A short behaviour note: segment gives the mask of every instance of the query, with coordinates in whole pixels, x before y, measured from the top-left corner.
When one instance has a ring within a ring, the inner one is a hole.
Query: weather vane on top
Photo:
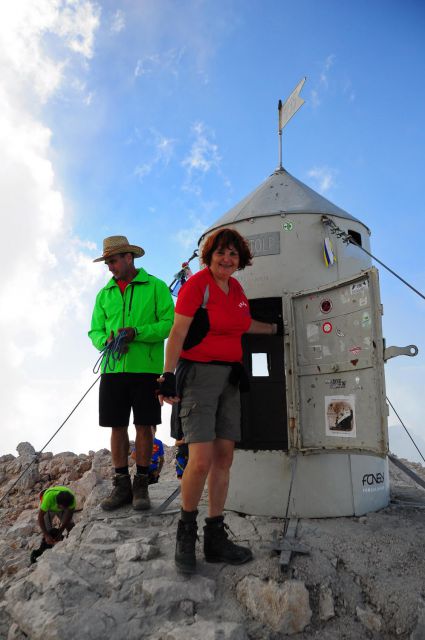
[[[282,160],[282,131],[283,129],[291,118],[305,102],[305,101],[299,94],[306,80],[305,76],[298,84],[294,90],[283,104],[280,99],[278,104],[279,122],[278,128],[279,134],[279,169],[283,169]]]

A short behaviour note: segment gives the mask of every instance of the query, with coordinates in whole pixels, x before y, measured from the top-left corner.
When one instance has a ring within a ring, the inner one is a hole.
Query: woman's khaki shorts
[[[196,443],[209,442],[219,438],[238,442],[241,437],[241,429],[240,425],[241,417],[239,386],[231,385],[228,381],[231,371],[231,366],[199,363],[193,363],[187,375],[181,401],[180,416],[185,443]]]

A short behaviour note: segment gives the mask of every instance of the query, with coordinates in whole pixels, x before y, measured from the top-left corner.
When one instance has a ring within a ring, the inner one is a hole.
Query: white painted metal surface
[[[385,393],[381,309],[377,271],[371,268],[370,258],[356,246],[333,239],[333,264],[327,266],[323,254],[328,229],[322,223],[322,215],[338,218],[338,227],[357,235],[363,247],[370,252],[369,231],[364,224],[282,170],[278,170],[245,199],[217,221],[206,233],[224,226],[234,227],[249,241],[255,257],[252,266],[236,274],[250,300],[281,299],[285,331],[281,348],[285,371],[282,389],[286,401],[287,415],[283,414],[282,428],[287,434],[289,450],[236,450],[226,507],[246,513],[281,516],[285,514],[291,479],[291,461],[296,455],[297,465],[289,507],[291,516],[324,517],[360,514],[383,507],[390,501],[387,465],[387,411]],[[261,390],[267,396],[267,380]],[[262,427],[260,418],[257,431],[260,436]]]
[[[389,503],[390,491],[387,459],[364,454],[332,453],[322,453],[311,455],[298,454],[288,513],[288,517],[318,517],[359,516],[385,507]],[[255,515],[285,517],[293,463],[287,454],[275,451],[245,451],[237,450],[232,467],[230,485],[226,508]]]
[[[290,95],[283,104],[279,120],[279,132],[283,129],[292,117],[304,103],[305,101],[299,94],[306,80],[305,76],[298,84]]]

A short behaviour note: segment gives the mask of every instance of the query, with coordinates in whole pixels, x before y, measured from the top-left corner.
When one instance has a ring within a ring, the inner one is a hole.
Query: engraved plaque
[[[248,241],[252,255],[255,257],[267,255],[275,255],[280,254],[280,234],[277,230],[276,232],[270,232],[247,236],[244,237]]]

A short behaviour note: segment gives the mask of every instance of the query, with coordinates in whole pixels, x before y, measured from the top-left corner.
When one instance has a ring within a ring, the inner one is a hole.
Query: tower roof
[[[307,213],[329,215],[356,221],[362,224],[359,220],[337,206],[291,175],[284,169],[278,169],[258,187],[214,223],[206,232],[239,221],[254,218],[285,214],[295,215]]]

